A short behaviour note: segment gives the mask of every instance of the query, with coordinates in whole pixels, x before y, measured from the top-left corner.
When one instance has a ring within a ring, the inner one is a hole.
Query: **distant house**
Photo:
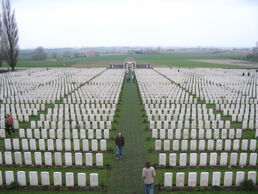
[[[87,58],[88,57],[93,56],[98,56],[98,54],[94,51],[90,51],[86,53]]]

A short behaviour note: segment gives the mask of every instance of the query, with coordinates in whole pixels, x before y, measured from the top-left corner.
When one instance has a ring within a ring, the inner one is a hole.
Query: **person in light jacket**
[[[155,169],[152,167],[149,161],[146,161],[145,166],[142,171],[142,176],[144,181],[145,187],[145,194],[153,194],[153,187],[154,179],[156,175]]]

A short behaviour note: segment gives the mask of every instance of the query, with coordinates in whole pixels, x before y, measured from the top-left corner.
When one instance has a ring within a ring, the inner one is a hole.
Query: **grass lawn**
[[[70,66],[79,67],[107,67],[111,63],[122,63],[127,57],[131,56],[139,63],[149,63],[155,66],[161,66],[186,67],[192,67],[190,68],[199,67],[220,68],[224,68],[241,67],[239,66],[234,66],[230,65],[218,64],[203,62],[191,61],[191,59],[232,59],[234,56],[220,56],[213,54],[203,54],[197,53],[193,54],[185,53],[173,53],[169,54],[153,54],[131,55],[126,55],[128,54],[120,55],[98,56],[91,57],[71,58],[62,58],[57,60],[52,58],[42,61],[34,61],[29,57],[20,57],[18,61],[17,67],[72,67]],[[5,62],[2,66],[8,66]]]
[[[17,168],[13,167],[9,168],[1,166],[1,171],[10,170],[16,171],[20,170],[29,171],[47,171],[52,172],[56,171],[65,172],[84,172],[88,174],[92,172],[96,172],[99,173],[99,184],[103,184],[108,187],[108,193],[128,194],[134,192],[139,193],[143,193],[143,182],[141,178],[141,171],[145,161],[147,159],[154,163],[158,163],[158,153],[151,153],[147,150],[154,147],[154,142],[151,138],[151,130],[147,129],[149,125],[146,121],[146,115],[145,117],[144,107],[141,103],[140,96],[136,83],[129,83],[125,82],[123,85],[120,102],[117,107],[118,109],[117,113],[115,117],[115,121],[112,125],[113,131],[111,131],[111,138],[115,137],[118,131],[122,131],[126,139],[126,145],[124,151],[124,155],[122,159],[117,162],[114,158],[114,153],[104,154],[104,160],[110,164],[112,168],[110,170],[104,169],[57,169],[51,168],[47,169],[41,168]],[[173,181],[175,181],[176,172],[211,172],[217,171],[221,172],[230,171],[236,172],[237,171],[258,170],[256,169],[220,169],[208,166],[204,169],[193,168],[195,169],[157,169],[157,176],[155,184],[163,184],[164,174],[166,172],[173,172]],[[21,194],[26,192],[27,194],[34,193],[36,191],[25,191],[12,190],[8,191],[0,191],[0,193],[4,193]],[[245,138],[254,138],[254,131],[246,130],[242,133]],[[222,191],[198,192],[191,192],[191,193],[213,194],[226,193]],[[158,56],[147,57],[141,56],[141,60],[151,60],[153,61],[158,60]],[[170,62],[170,56],[165,56],[163,61],[159,62],[165,64]],[[114,150],[115,146],[113,141],[109,141],[108,147]],[[242,191],[227,191],[228,194],[247,193]],[[41,192],[37,191],[37,193],[60,193],[57,191],[43,191]],[[21,127],[25,128],[29,127],[28,123],[21,123]],[[81,192],[72,192],[66,191],[62,193],[72,194],[83,193]],[[123,60],[121,56],[117,56],[111,60]],[[240,127],[240,123],[234,123],[233,128],[237,128]],[[17,131],[12,137],[18,137]],[[177,59],[182,61],[186,60],[183,55],[182,59]],[[214,105],[209,105],[209,108],[215,108]],[[190,193],[190,192],[172,192],[175,193]],[[4,148],[1,141],[0,148]],[[229,117],[223,117],[226,120],[231,118]],[[105,60],[99,60],[99,62],[103,62]],[[221,181],[223,183],[223,173]],[[88,175],[87,177],[87,183],[89,180]],[[36,120],[39,118],[34,118],[32,119]],[[97,194],[100,192],[92,192]],[[199,178],[199,173],[198,175],[197,181]],[[187,174],[185,178],[187,181]],[[210,174],[210,181],[211,179],[211,173]],[[64,175],[63,177],[63,183],[64,181]],[[252,193],[256,192],[247,192]]]

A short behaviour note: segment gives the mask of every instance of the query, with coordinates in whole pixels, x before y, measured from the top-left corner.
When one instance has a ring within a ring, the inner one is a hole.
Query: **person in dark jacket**
[[[11,135],[10,124],[10,122],[8,116],[10,115],[6,115],[5,118],[5,128],[9,136]]]
[[[125,140],[121,132],[119,132],[115,140],[116,144],[116,159],[120,159],[122,156],[122,151],[125,144]]]

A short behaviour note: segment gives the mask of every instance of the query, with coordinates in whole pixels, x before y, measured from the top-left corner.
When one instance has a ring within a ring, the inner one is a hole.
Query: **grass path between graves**
[[[145,136],[143,114],[142,107],[139,94],[136,83],[130,83],[125,81],[123,85],[121,96],[121,102],[119,110],[116,128],[124,134],[125,138],[125,146],[122,159],[118,160],[113,163],[110,178],[109,184],[108,193],[113,194],[130,193],[135,193],[140,194],[144,193],[144,187],[143,182],[141,176],[141,171],[146,159],[147,149],[145,143]]]

